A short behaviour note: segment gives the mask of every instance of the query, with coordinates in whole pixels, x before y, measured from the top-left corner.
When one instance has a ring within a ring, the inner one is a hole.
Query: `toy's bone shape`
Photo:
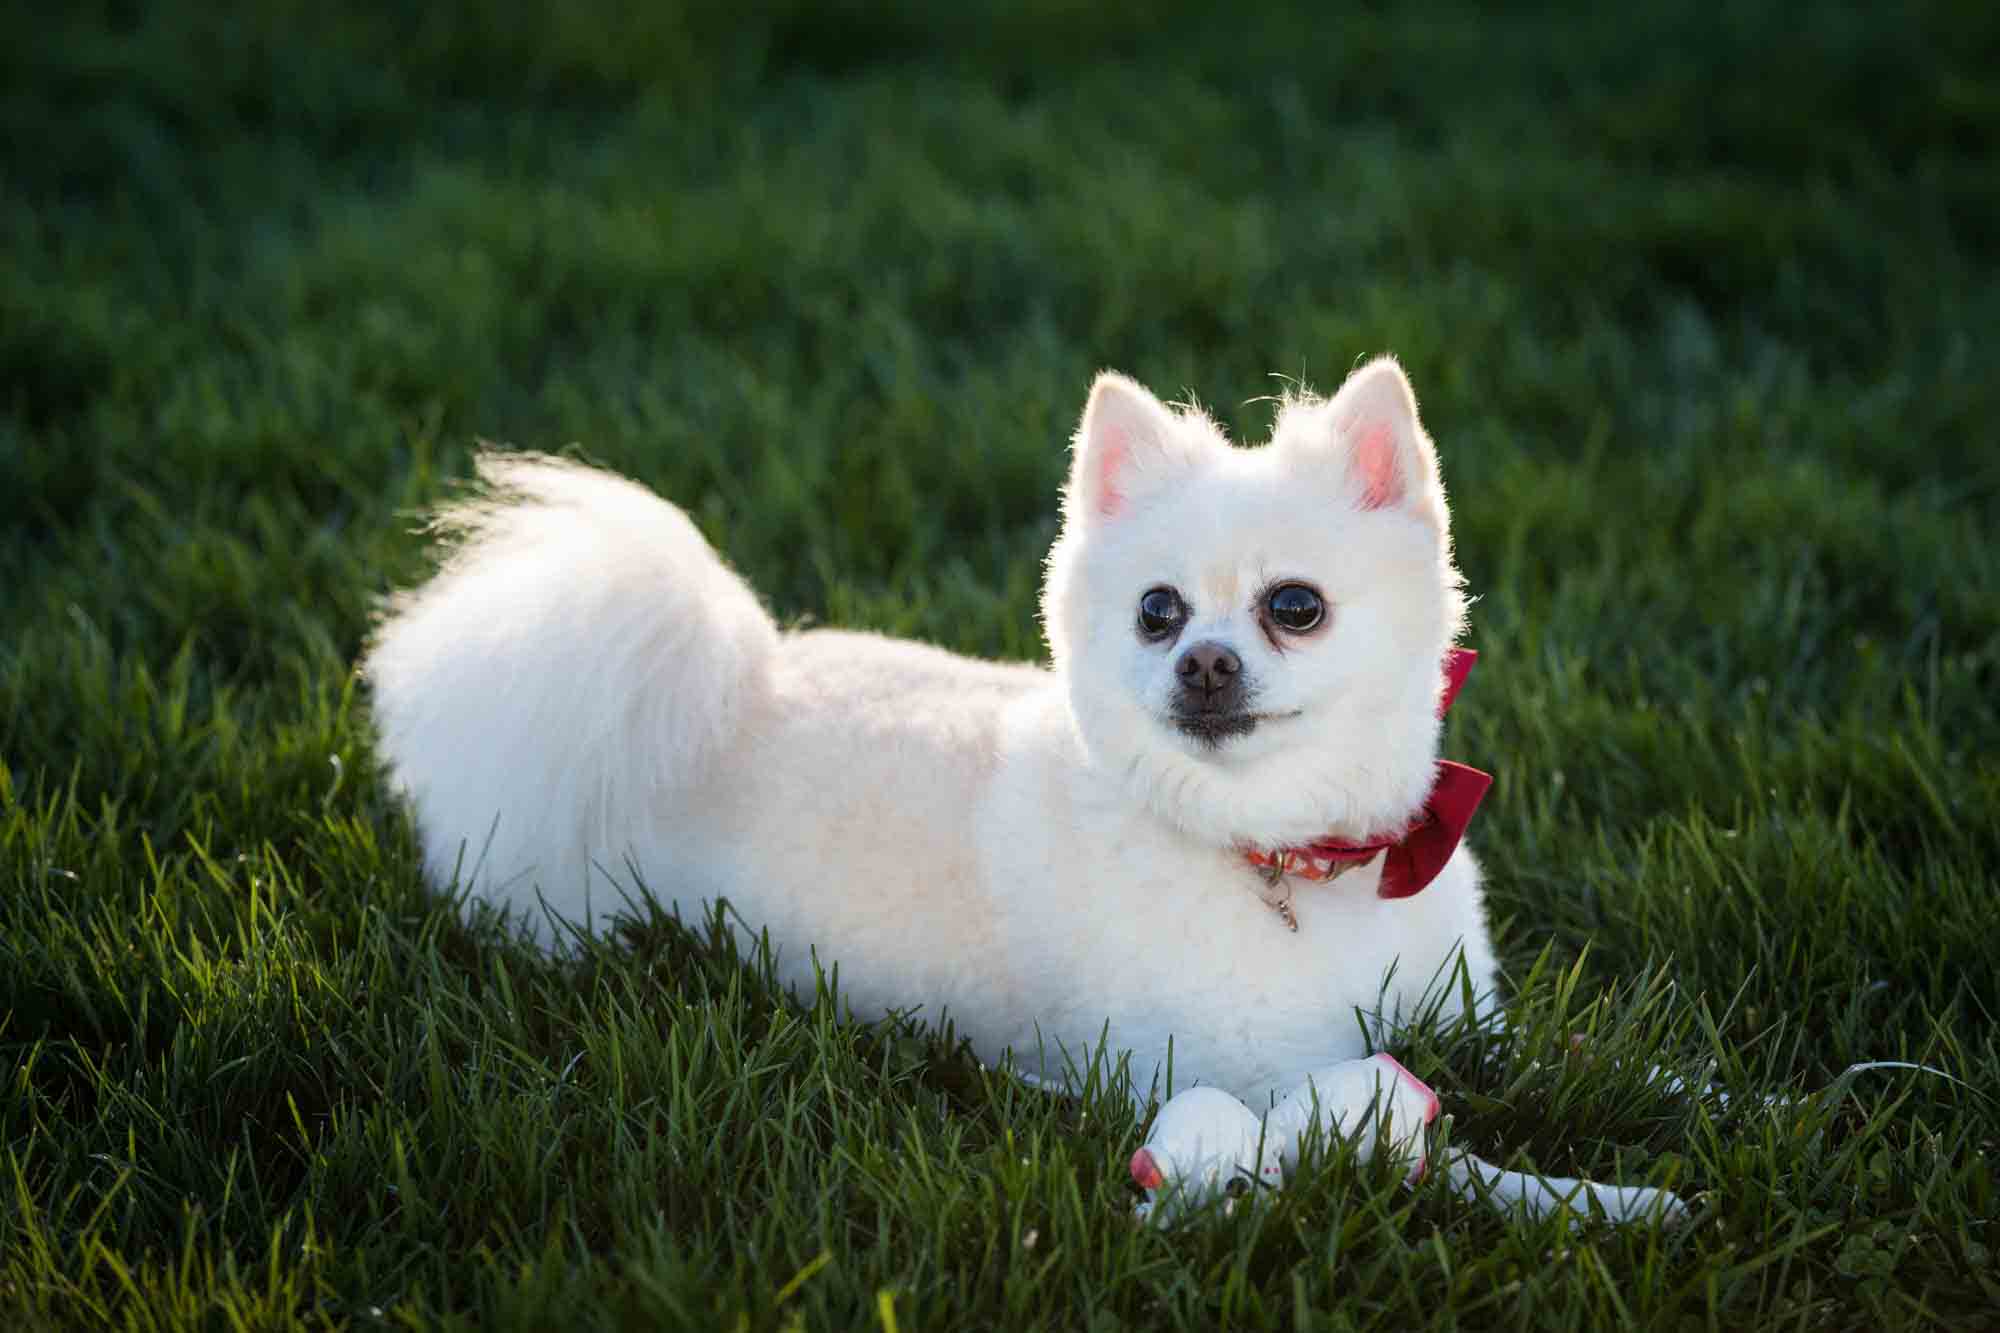
[[[1150,1194],[1140,1214],[1158,1222],[1214,1200],[1236,1183],[1277,1187],[1298,1162],[1302,1145],[1316,1125],[1326,1137],[1354,1138],[1363,1161],[1380,1148],[1411,1164],[1412,1180],[1424,1172],[1425,1128],[1438,1114],[1438,1099],[1431,1089],[1385,1053],[1324,1067],[1284,1096],[1261,1119],[1235,1097],[1214,1088],[1196,1087],[1174,1096],[1161,1108],[1147,1143],[1134,1153],[1129,1165],[1133,1179]]]
[[[1262,1120],[1235,1098],[1214,1088],[1196,1087],[1171,1098],[1156,1117],[1148,1142],[1132,1155],[1131,1176],[1149,1195],[1138,1215],[1164,1222],[1230,1191],[1234,1182],[1278,1187],[1298,1163],[1302,1147],[1315,1125],[1325,1137],[1351,1138],[1362,1161],[1383,1150],[1410,1164],[1408,1182],[1426,1173],[1427,1128],[1439,1115],[1439,1102],[1432,1090],[1385,1053],[1324,1067],[1278,1101]],[[1655,1222],[1672,1226],[1688,1217],[1688,1205],[1669,1191],[1647,1187],[1616,1187],[1583,1180],[1517,1172],[1500,1167],[1459,1149],[1442,1166],[1452,1194],[1537,1219],[1567,1212],[1573,1228],[1595,1213],[1616,1224]]]

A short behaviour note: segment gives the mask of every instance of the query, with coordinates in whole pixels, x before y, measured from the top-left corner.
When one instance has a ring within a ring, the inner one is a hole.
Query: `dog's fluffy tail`
[[[577,920],[590,916],[589,879],[600,874],[619,884],[633,843],[694,787],[739,726],[749,699],[766,684],[778,631],[748,586],[725,567],[685,515],[641,486],[580,464],[537,455],[488,453],[477,462],[482,489],[438,513],[433,527],[447,545],[440,571],[426,584],[392,598],[363,663],[387,768],[413,801],[430,876],[441,885],[464,884],[489,901],[515,904],[534,925],[536,899]]]

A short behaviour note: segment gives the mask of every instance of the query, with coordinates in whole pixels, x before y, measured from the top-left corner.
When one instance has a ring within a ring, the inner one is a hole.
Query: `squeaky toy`
[[[1193,1087],[1174,1096],[1159,1110],[1148,1140],[1130,1159],[1130,1175],[1150,1196],[1138,1211],[1143,1219],[1161,1222],[1213,1201],[1219,1195],[1261,1186],[1276,1188],[1297,1165],[1303,1144],[1316,1126],[1325,1137],[1354,1138],[1364,1161],[1380,1148],[1412,1163],[1409,1179],[1419,1178],[1425,1169],[1425,1130],[1438,1114],[1439,1102],[1434,1092],[1386,1053],[1323,1067],[1285,1095],[1261,1118],[1235,1097],[1212,1087]]]

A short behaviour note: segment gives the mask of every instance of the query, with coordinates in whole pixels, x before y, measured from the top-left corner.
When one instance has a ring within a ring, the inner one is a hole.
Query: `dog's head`
[[[1097,378],[1076,436],[1062,532],[1049,558],[1042,613],[1056,669],[1064,676],[1080,737],[1096,762],[1130,782],[1160,815],[1205,842],[1283,845],[1329,835],[1367,837],[1399,829],[1420,806],[1433,778],[1442,658],[1463,625],[1464,599],[1451,557],[1447,509],[1434,451],[1401,368],[1384,358],[1357,370],[1330,400],[1298,395],[1285,401],[1268,446],[1235,448],[1197,408],[1170,409],[1133,381],[1109,372]]]

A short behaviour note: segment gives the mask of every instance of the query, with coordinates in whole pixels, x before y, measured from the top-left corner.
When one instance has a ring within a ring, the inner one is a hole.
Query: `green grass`
[[[1207,1327],[1999,1328],[2000,864],[2000,262],[2000,25],[1991,6],[1645,8],[1500,19],[1438,9],[1221,18],[1124,3],[1076,14],[1044,1],[967,19],[914,7],[800,4],[753,19],[701,7],[493,4],[403,21],[388,7],[79,4],[0,18],[0,1306],[17,1327]],[[585,451],[674,497],[787,618],[869,626],[987,655],[1036,656],[1035,594],[1069,433],[1091,373],[1114,364],[1259,436],[1278,372],[1330,386],[1361,356],[1399,353],[1442,449],[1484,667],[1455,712],[1448,752],[1498,774],[1473,838],[1486,860],[1519,1041],[1432,1025],[1397,1052],[1445,1091],[1454,1137],[1494,1157],[1704,1194],[1698,1223],[1671,1235],[1521,1224],[1338,1158],[1266,1206],[1170,1236],[1133,1228],[1123,1161],[1139,1140],[1112,1073],[1083,1098],[1040,1097],[980,1069],[944,1031],[845,1017],[835,995],[784,997],[703,924],[653,920],[562,964],[458,917],[421,884],[408,822],[377,775],[355,660],[376,597],[424,567],[413,515],[464,476],[477,438]],[[1645,1073],[1656,1062],[1736,1093],[1729,1107],[1672,1097]],[[1861,1060],[1921,1061],[1951,1076],[1840,1072]]]

